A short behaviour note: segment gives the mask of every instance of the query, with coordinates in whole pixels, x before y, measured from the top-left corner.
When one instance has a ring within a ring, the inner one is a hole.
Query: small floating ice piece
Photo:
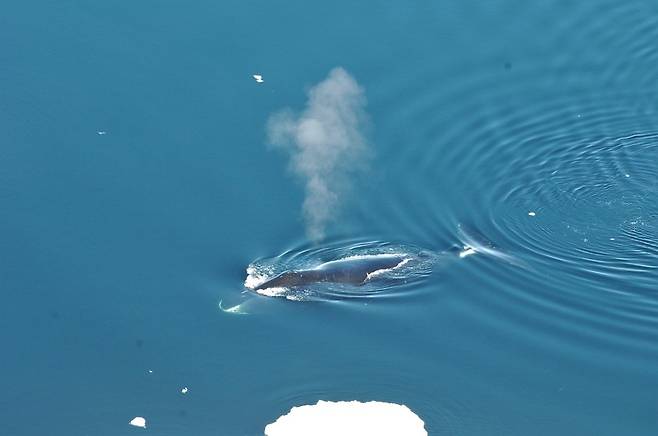
[[[100,130],[102,131],[97,131],[97,134],[103,136],[101,135],[105,135],[108,133],[105,131]]]
[[[256,80],[257,83],[263,83],[264,81],[262,77],[263,76],[259,74],[255,74],[251,76]]]
[[[529,213],[528,211],[528,215],[532,217],[536,216],[536,213],[534,211],[530,211]]]
[[[304,436],[308,435],[321,436],[360,436],[367,435],[390,436],[427,436],[423,421],[405,405],[375,401],[366,402],[350,401],[333,402],[320,400],[317,404],[293,407],[289,413],[280,417],[273,423],[268,424],[264,429],[265,436]]]
[[[153,372],[153,370],[149,369],[148,372],[150,374],[154,373]]]
[[[628,178],[631,176],[629,174],[625,174],[625,177]]]
[[[181,390],[182,395],[183,394],[186,394],[188,392],[188,388],[187,387],[183,387]]]
[[[144,417],[138,416],[137,416],[130,421],[129,424],[133,426],[142,428],[146,428],[146,421]]]

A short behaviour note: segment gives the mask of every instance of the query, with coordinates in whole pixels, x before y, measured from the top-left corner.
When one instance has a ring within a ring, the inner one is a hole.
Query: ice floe
[[[137,416],[130,421],[129,424],[133,426],[142,428],[146,428],[146,421],[144,417],[138,416]]]
[[[305,436],[309,435],[320,436],[367,436],[371,435],[384,436],[427,436],[427,432],[424,427],[424,422],[405,405],[375,401],[366,402],[350,401],[331,402],[320,400],[317,404],[293,407],[289,413],[280,417],[274,422],[267,425],[264,431],[266,436]]]

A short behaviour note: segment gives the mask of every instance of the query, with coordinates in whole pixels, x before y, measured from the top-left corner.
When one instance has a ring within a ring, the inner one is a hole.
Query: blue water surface
[[[134,416],[144,416],[153,435],[262,435],[265,426],[294,406],[324,400],[377,400],[405,404],[421,417],[431,435],[656,435],[658,424],[658,3],[650,0],[608,1],[477,1],[359,2],[173,1],[28,1],[7,3],[0,18],[0,106],[0,435],[127,435],[145,431],[127,425]],[[303,110],[308,90],[340,66],[357,80],[367,100],[368,165],[351,181],[321,241],[308,240],[302,215],[304,184],[291,171],[288,154],[267,146],[266,123],[272,114],[285,107]],[[402,247],[415,253],[453,251],[465,242],[460,227],[467,224],[500,256],[483,253],[426,265],[410,280],[371,287],[299,301],[257,295],[244,286],[248,266],[260,262],[331,260],[363,247]],[[221,311],[219,301],[226,307],[242,304],[248,316]],[[263,74],[264,83],[255,83],[252,74]]]

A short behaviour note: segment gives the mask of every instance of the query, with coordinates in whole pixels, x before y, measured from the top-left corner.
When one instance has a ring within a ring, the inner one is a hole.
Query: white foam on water
[[[285,295],[285,297],[287,300],[294,301],[305,301],[305,298],[301,295],[287,294],[289,295]]]
[[[280,417],[273,423],[268,424],[264,431],[266,436],[305,436],[309,435],[320,436],[367,436],[371,435],[384,436],[427,436],[428,434],[424,427],[424,422],[405,405],[375,401],[366,402],[352,401],[345,401],[333,402],[320,400],[317,404],[293,407],[289,413]]]

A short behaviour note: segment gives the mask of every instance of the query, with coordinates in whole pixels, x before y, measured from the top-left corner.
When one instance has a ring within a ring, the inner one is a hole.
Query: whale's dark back
[[[366,280],[368,275],[376,271],[394,268],[404,260],[403,256],[383,254],[384,255],[370,255],[347,258],[325,263],[315,270],[324,272],[327,277],[330,277],[334,280],[326,280],[328,281],[352,283],[361,283]]]
[[[314,269],[295,271],[286,271],[256,287],[256,290],[278,287],[287,287],[302,286],[321,282],[361,284],[368,278],[368,275],[376,271],[394,268],[404,261],[404,256],[392,254],[380,254],[378,255],[369,255],[350,257],[325,263]]]

